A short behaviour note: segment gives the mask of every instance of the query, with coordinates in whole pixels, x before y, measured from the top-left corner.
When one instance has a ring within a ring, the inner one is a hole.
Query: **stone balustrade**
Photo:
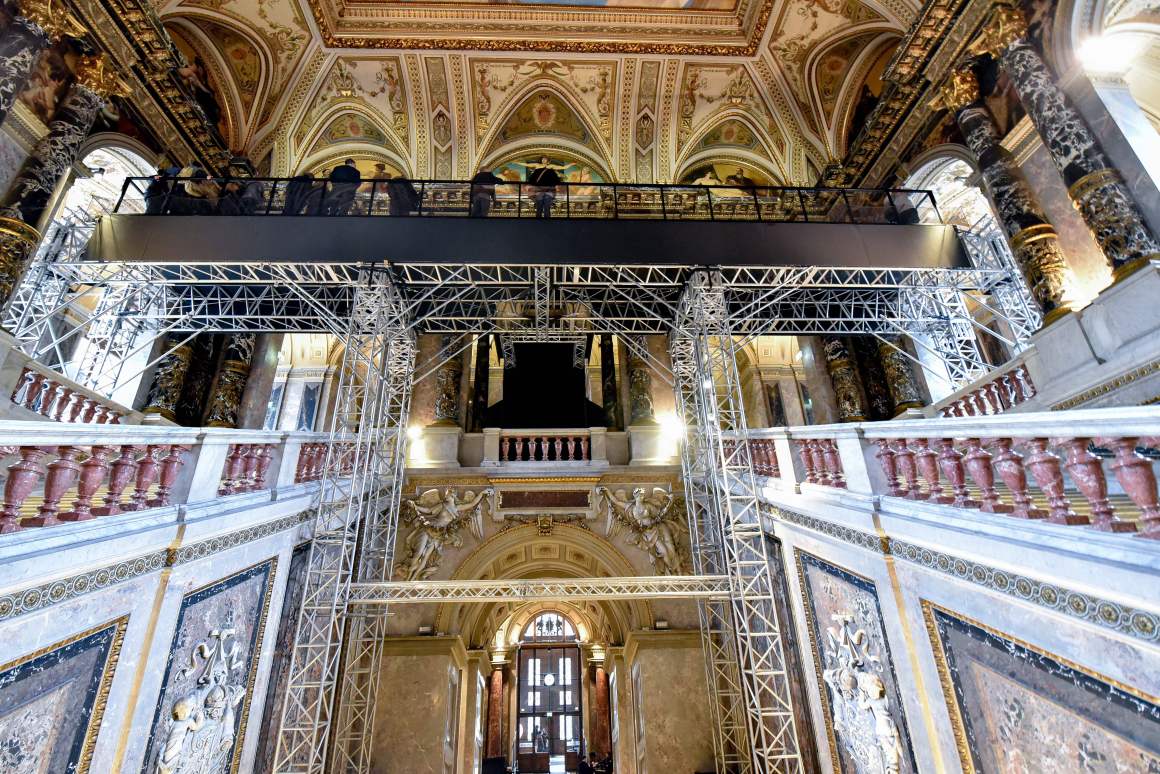
[[[531,429],[523,430],[511,429],[485,428],[482,466],[540,465],[607,465],[606,428],[552,429]]]
[[[1103,531],[1160,539],[1160,497],[1155,470],[1160,459],[1160,408],[1138,407],[955,418],[848,424],[750,431],[750,443],[772,443],[781,461],[776,477],[784,484],[830,487],[863,494],[900,498],[1070,526],[1085,525]]]
[[[1037,389],[1025,364],[1020,360],[998,370],[954,393],[931,407],[932,416],[953,417],[980,416],[1000,414],[1033,398],[1037,393]]]
[[[13,406],[37,414],[47,420],[68,423],[107,424],[122,424],[137,423],[140,415],[114,403],[102,396],[29,359],[22,365],[9,396]]]
[[[0,464],[5,470],[0,518],[0,534],[135,511],[211,500],[216,497],[266,491],[320,479],[329,444],[317,433],[135,426],[67,424],[48,426],[40,422],[10,422],[0,429]],[[350,444],[342,444],[338,452],[343,455],[345,470],[349,472]]]
[[[769,477],[780,477],[776,448],[772,440],[761,438],[752,438],[748,443],[753,469],[757,475]],[[731,456],[737,448],[736,441],[726,439],[724,443],[725,453]]]

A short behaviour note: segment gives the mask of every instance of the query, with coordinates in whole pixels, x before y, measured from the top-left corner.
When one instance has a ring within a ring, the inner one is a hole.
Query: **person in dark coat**
[[[470,217],[487,217],[491,207],[496,199],[495,185],[505,182],[489,170],[481,168],[471,180]]]
[[[562,182],[555,169],[549,166],[546,158],[542,160],[542,165],[529,173],[528,181],[532,186],[531,190],[537,218],[550,218],[552,209],[557,193],[557,186]]]
[[[409,179],[401,174],[390,179],[387,184],[387,193],[389,201],[389,215],[402,217],[407,216],[418,207],[420,196]]]
[[[155,215],[163,214],[168,205],[168,201],[173,185],[173,179],[174,171],[170,168],[159,168],[156,174],[152,176],[144,193],[145,209],[145,214]]]
[[[330,189],[326,196],[324,207],[325,214],[335,216],[347,215],[353,203],[355,195],[361,181],[361,175],[358,170],[353,159],[347,158],[343,164],[335,167],[329,175]]]
[[[281,215],[296,215],[301,214],[314,188],[314,179],[312,174],[307,172],[294,177],[287,183],[284,206]]]
[[[578,765],[578,774],[596,774],[597,753],[591,751],[587,760],[582,759]]]

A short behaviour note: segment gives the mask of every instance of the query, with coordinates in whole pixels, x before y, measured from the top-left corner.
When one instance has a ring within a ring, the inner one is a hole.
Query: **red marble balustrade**
[[[71,383],[50,371],[40,371],[26,364],[10,397],[14,404],[53,421],[72,423],[107,424],[120,424],[127,414],[99,396]]]
[[[503,431],[499,440],[499,454],[501,462],[578,462],[591,460],[590,437],[588,433],[579,431],[563,432],[551,431],[535,432]]]

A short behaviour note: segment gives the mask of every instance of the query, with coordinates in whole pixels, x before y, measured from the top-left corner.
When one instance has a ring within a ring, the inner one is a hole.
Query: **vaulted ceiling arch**
[[[224,124],[224,138],[228,146],[233,149],[244,147],[243,138],[245,131],[245,113],[239,88],[221,52],[201,28],[191,19],[184,17],[172,17],[165,20],[164,25],[171,35],[193,53],[189,66],[195,66],[197,58],[201,60],[207,71],[204,85],[212,91],[221,113],[222,120],[219,124],[219,128]]]
[[[382,115],[359,100],[343,100],[332,105],[316,116],[310,128],[299,134],[299,140],[295,145],[293,152],[297,162],[293,166],[299,169],[309,169],[312,163],[307,160],[327,153],[329,146],[371,148],[392,162],[397,167],[411,173],[415,171],[411,154],[392,128],[386,124]],[[349,127],[344,137],[340,129],[345,122]],[[362,131],[355,131],[354,126],[355,122],[362,127]]]
[[[538,106],[536,102],[545,96],[558,101],[557,110],[568,111],[583,128],[587,136],[586,142],[572,137],[573,144],[587,147],[602,159],[611,160],[613,156],[599,117],[593,115],[576,89],[558,79],[545,77],[538,77],[519,85],[507,99],[491,112],[487,128],[477,144],[477,158],[484,159],[495,156],[498,146],[506,141],[502,136],[505,130],[523,111],[530,110],[535,117]],[[539,132],[529,131],[529,135],[542,134],[560,140],[568,139],[567,134],[553,128],[553,122],[541,127],[534,123],[528,129],[543,129]],[[568,116],[559,115],[557,120],[566,121]],[[613,166],[606,161],[604,166]]]
[[[815,50],[808,59],[806,66],[811,86],[811,100],[824,130],[827,146],[835,156],[844,153],[849,123],[870,69],[888,49],[893,50],[901,39],[899,32],[892,27],[875,24],[867,24],[854,28]]]
[[[711,121],[703,124],[683,147],[676,160],[674,180],[683,180],[690,170],[698,165],[722,158],[733,160],[742,160],[762,171],[772,180],[784,183],[791,179],[780,160],[780,154],[769,134],[745,110],[733,109],[722,112]],[[706,140],[724,128],[730,128],[735,124],[749,131],[755,140],[755,144],[720,142],[706,145]]]

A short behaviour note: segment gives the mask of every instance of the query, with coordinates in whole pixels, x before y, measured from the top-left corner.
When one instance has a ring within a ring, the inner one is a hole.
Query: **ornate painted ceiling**
[[[571,163],[594,180],[665,182],[695,177],[711,163],[723,170],[741,167],[767,181],[812,184],[823,166],[844,153],[851,125],[880,89],[878,77],[918,10],[914,0],[556,0],[547,4],[516,0],[161,0],[156,12],[191,64],[185,77],[205,85],[220,109],[220,128],[231,148],[277,174],[323,169],[350,155],[368,164],[379,160],[414,177],[464,178],[483,165],[496,166],[545,154]]]

